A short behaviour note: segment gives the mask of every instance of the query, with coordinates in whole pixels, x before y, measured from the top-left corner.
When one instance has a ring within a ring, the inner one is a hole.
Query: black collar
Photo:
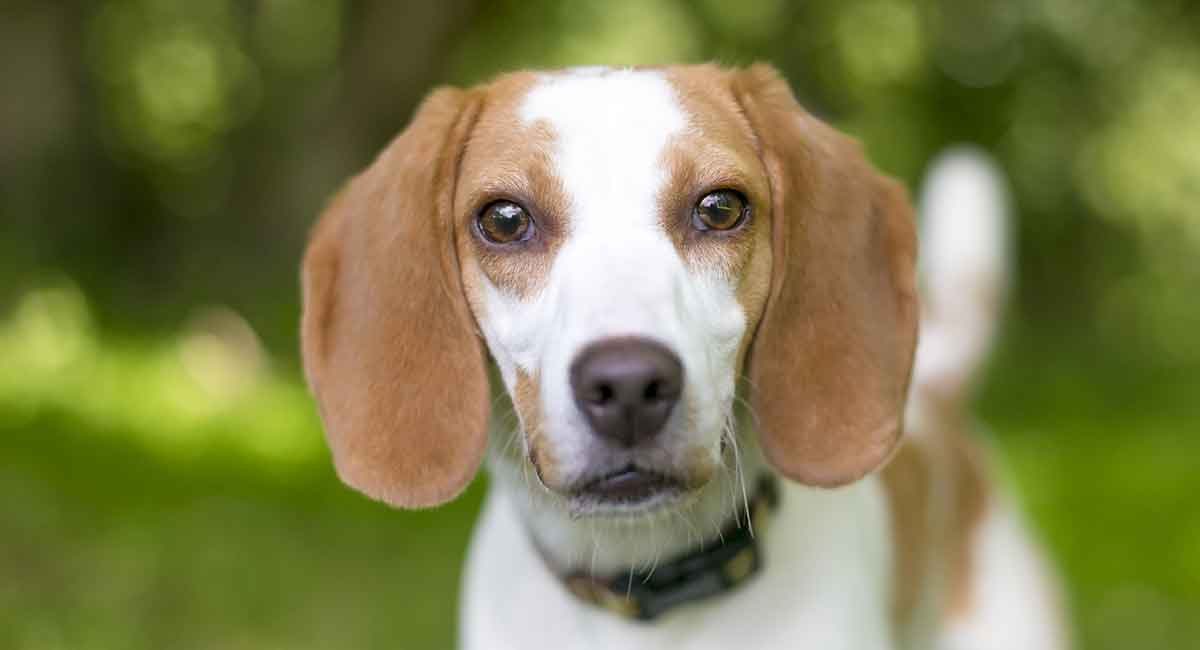
[[[624,571],[613,577],[598,577],[582,572],[558,574],[568,591],[581,600],[631,620],[651,621],[674,607],[719,595],[739,587],[759,571],[763,563],[762,553],[756,535],[761,535],[779,500],[777,487],[772,477],[765,477],[760,483],[750,503],[750,527],[739,521],[732,522],[724,529],[718,541],[659,565],[650,572]]]

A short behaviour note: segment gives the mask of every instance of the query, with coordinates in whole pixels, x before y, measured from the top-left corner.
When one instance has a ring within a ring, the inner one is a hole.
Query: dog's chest
[[[892,648],[889,605],[890,535],[885,499],[877,481],[870,479],[850,487],[831,491],[820,491],[789,485],[768,531],[762,533],[765,567],[762,574],[735,592],[673,611],[652,624],[629,622],[573,599],[533,551],[506,494],[496,490],[489,498],[473,538],[463,586],[460,646],[466,650],[606,649],[670,648],[684,650],[809,647],[830,650],[878,650]]]

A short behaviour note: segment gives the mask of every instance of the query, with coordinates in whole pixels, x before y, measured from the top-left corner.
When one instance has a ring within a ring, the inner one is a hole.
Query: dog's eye
[[[508,201],[497,201],[490,204],[481,212],[477,222],[479,231],[484,238],[493,243],[501,244],[518,242],[527,240],[533,234],[532,221],[528,213],[521,205]]]
[[[748,211],[748,204],[745,199],[740,193],[730,190],[719,190],[710,193],[701,198],[693,210],[692,224],[697,230],[704,231],[712,230],[723,231],[731,230],[739,225],[744,221]]]

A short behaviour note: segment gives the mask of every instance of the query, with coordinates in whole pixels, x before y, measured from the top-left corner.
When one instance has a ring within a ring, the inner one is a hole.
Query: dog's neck
[[[571,513],[562,497],[554,494],[541,485],[526,459],[514,451],[508,440],[493,439],[489,456],[489,467],[494,489],[505,490],[535,545],[555,570],[581,572],[597,576],[613,575],[622,572],[651,570],[657,563],[685,554],[718,539],[723,529],[732,523],[746,525],[748,508],[753,489],[768,470],[751,436],[739,432],[737,450],[727,449],[723,467],[710,482],[682,503],[672,504],[642,516],[580,517]],[[739,429],[747,431],[744,423]]]

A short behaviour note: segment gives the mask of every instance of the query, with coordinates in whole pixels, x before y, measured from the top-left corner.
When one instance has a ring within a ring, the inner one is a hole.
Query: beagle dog
[[[702,65],[641,69],[590,68],[508,74],[476,88],[433,91],[401,134],[332,201],[313,233],[303,266],[303,358],[340,478],[370,497],[400,508],[430,508],[457,497],[486,459],[492,483],[469,553],[460,614],[460,646],[468,649],[819,648],[826,650],[1059,650],[1066,644],[1052,576],[1002,493],[993,487],[982,451],[968,439],[967,390],[986,350],[1004,279],[1003,196],[996,175],[979,155],[959,152],[934,168],[925,205],[930,226],[923,306],[918,303],[915,221],[904,189],[869,165],[857,144],[803,110],[778,72],[763,64],[736,70]]]

